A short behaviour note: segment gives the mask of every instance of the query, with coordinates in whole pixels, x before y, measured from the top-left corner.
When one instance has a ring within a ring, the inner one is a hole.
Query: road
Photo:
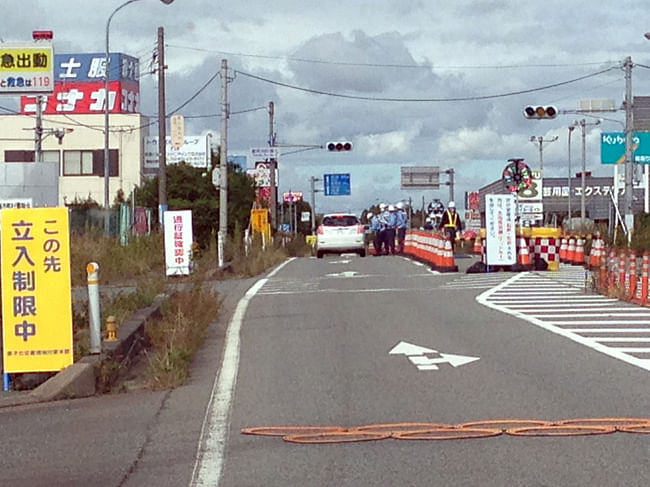
[[[588,294],[566,273],[549,285],[548,273],[439,274],[403,257],[342,256],[293,259],[264,279],[241,284],[249,290],[242,300],[230,303],[233,318],[225,335],[225,326],[209,336],[187,385],[166,393],[143,392],[33,406],[0,411],[0,480],[2,485],[211,486],[358,486],[362,485],[545,486],[646,486],[650,462],[650,435],[638,433],[548,437],[498,435],[482,438],[445,440],[377,439],[387,430],[413,431],[412,423],[478,423],[483,430],[498,418],[503,428],[579,418],[633,418],[649,416],[650,380],[640,345],[649,325],[633,315],[616,301],[598,303],[598,314],[619,313],[617,323],[586,325],[591,304],[570,307],[577,315],[562,317],[548,300],[553,293],[584,297]],[[289,442],[277,437],[241,432],[312,433]],[[638,340],[612,340],[628,333]]]

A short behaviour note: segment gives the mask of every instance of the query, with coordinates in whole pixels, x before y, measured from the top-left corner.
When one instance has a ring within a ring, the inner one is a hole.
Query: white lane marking
[[[580,300],[573,300],[570,302],[565,301],[554,304],[535,304],[535,309],[544,308],[560,308],[564,307],[573,308],[576,304],[580,303]],[[583,304],[588,304],[592,307],[608,307],[610,303],[619,300],[607,298],[599,301],[589,301]],[[519,309],[523,311],[532,304],[527,303],[525,304],[517,304],[509,305],[510,308],[515,308]]]
[[[611,310],[600,312],[602,313],[590,313],[591,309],[587,308],[582,309],[578,308],[576,309],[572,309],[573,313],[563,313],[559,314],[547,313],[531,312],[530,314],[534,316],[539,316],[549,318],[567,318],[575,316],[578,312],[580,317],[646,317],[650,316],[650,313],[641,311],[637,312],[623,312],[625,311],[610,312]]]
[[[629,343],[636,342],[640,343],[645,342],[650,342],[650,337],[588,337],[594,341],[603,342],[626,342],[624,343],[631,342]]]
[[[281,269],[295,258],[290,258],[281,264],[266,277],[257,281],[245,294],[238,304],[226,332],[222,364],[219,374],[215,379],[201,430],[194,468],[190,485],[197,487],[215,487],[219,485],[223,469],[228,432],[230,411],[235,389],[239,363],[240,349],[240,332],[244,316],[249,303],[262,286]]]
[[[598,323],[607,324],[620,323],[615,321],[606,321],[594,322],[593,320],[585,321],[547,322],[533,316],[527,315],[519,310],[508,307],[508,301],[500,300],[498,303],[491,300],[493,294],[500,292],[509,285],[514,285],[520,279],[528,274],[524,273],[514,276],[492,289],[488,290],[476,297],[476,301],[487,307],[513,316],[528,322],[553,333],[564,337],[612,357],[643,369],[650,371],[650,360],[646,359],[642,359],[629,355],[630,352],[641,352],[650,351],[650,348],[616,348],[605,346],[589,337],[585,337],[561,327],[557,325],[564,324],[569,325],[586,324],[597,325]],[[638,321],[630,320],[625,320],[626,324],[640,323]],[[527,306],[531,306],[529,301]]]
[[[563,328],[567,331],[578,333],[635,333],[645,333],[650,332],[650,328],[573,328],[575,329],[567,328]]]

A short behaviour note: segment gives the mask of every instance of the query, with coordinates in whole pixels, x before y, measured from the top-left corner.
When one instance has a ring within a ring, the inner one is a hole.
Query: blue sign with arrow
[[[350,178],[350,173],[344,174],[324,174],[324,192],[325,196],[351,195]]]

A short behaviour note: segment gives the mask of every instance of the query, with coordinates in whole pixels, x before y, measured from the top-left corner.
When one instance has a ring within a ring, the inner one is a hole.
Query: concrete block
[[[68,367],[45,382],[31,392],[30,395],[40,401],[46,401],[93,396],[96,391],[96,387],[94,367],[92,364],[79,362]]]

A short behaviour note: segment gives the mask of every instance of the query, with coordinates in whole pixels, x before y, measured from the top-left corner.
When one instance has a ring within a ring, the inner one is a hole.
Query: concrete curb
[[[149,307],[135,311],[118,329],[117,340],[113,341],[103,341],[101,354],[88,356],[64,369],[31,391],[21,391],[3,392],[0,396],[0,408],[19,406],[58,400],[93,396],[97,393],[96,385],[99,372],[103,363],[116,362],[123,362],[141,350],[144,337],[144,326],[148,320],[162,317],[161,306],[168,296],[158,295]]]

